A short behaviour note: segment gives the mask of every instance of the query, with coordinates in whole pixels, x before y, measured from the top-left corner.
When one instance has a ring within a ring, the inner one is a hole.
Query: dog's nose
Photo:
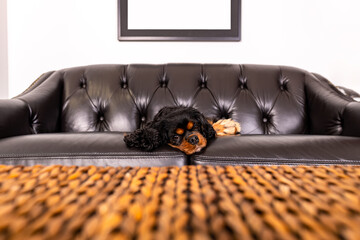
[[[194,135],[193,135],[189,137],[188,142],[193,145],[195,145],[199,143],[199,139],[198,136]]]

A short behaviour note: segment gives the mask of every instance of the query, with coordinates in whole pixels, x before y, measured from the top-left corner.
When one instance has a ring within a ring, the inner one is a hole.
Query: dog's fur
[[[230,128],[228,121],[221,123],[218,122],[214,124],[214,129],[210,122],[204,117],[204,115],[194,108],[190,107],[176,106],[178,107],[164,107],[157,113],[152,121],[146,124],[143,128],[135,130],[133,133],[124,136],[124,140],[128,147],[135,147],[147,151],[151,151],[165,144],[178,149],[189,155],[193,154],[200,151],[207,146],[208,142],[217,136],[236,134],[236,131],[240,131],[240,127],[238,123],[236,123],[237,128],[230,124]],[[229,129],[234,129],[234,132],[228,133]]]

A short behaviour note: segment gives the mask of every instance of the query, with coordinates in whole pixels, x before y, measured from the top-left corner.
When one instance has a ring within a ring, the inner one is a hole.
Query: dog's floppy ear
[[[203,131],[206,138],[208,140],[214,139],[216,135],[216,133],[211,124],[206,121],[205,122],[202,126],[203,130],[201,131]]]
[[[124,136],[124,140],[127,146],[130,147],[138,148],[142,150],[149,151],[151,151],[157,148],[161,145],[163,144],[162,138],[158,130],[154,128],[150,127],[143,127],[145,128],[135,130],[134,132],[128,135]]]
[[[212,126],[206,118],[201,114],[199,117],[199,118],[201,125],[201,129],[202,133],[208,141],[209,140],[214,139],[216,136],[216,132]]]

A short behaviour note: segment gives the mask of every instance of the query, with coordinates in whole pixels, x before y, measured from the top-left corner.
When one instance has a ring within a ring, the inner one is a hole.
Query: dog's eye
[[[173,136],[173,141],[179,141],[180,140],[180,136],[176,135]]]

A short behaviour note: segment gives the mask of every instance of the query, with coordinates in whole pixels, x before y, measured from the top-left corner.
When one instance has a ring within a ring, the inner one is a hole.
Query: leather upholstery
[[[106,149],[99,139],[96,144],[77,137],[71,138],[75,133],[92,132],[118,132],[119,144],[122,140],[122,133],[133,131],[152,119],[163,106],[180,105],[195,107],[210,119],[215,121],[221,118],[232,118],[241,123],[241,135],[235,142],[241,145],[245,139],[249,139],[246,146],[252,143],[251,139],[243,135],[296,135],[292,144],[304,142],[304,135],[314,134],[319,135],[338,135],[337,141],[342,142],[341,135],[360,137],[360,103],[354,101],[341,94],[328,81],[318,74],[313,74],[301,69],[284,66],[221,64],[174,64],[152,65],[145,64],[119,65],[113,64],[76,67],[45,73],[25,92],[11,100],[0,100],[0,155],[4,159],[17,151],[16,142],[30,146],[22,155],[32,154],[31,148],[41,152],[50,147],[45,140],[41,142],[38,136],[7,138],[13,136],[46,133],[58,133],[51,135],[62,143],[58,146],[59,152],[52,148],[54,153],[67,158],[66,151],[71,155],[73,146],[80,145],[84,148],[75,154],[86,154],[90,148],[97,144]],[[194,156],[190,160],[194,163],[207,156],[212,159],[214,153],[211,148],[218,150],[217,156],[235,155],[240,157],[232,163],[240,163],[242,154],[235,149],[219,146],[228,140],[217,140],[204,152]],[[274,153],[286,148],[286,141],[279,144],[273,143]],[[119,155],[133,151],[123,148],[115,152],[115,146],[111,151]],[[339,151],[338,159],[349,159],[349,155]],[[252,151],[253,157],[262,156],[261,147],[257,153]],[[180,165],[188,162],[187,156],[182,156]],[[38,145],[27,143],[31,139],[38,139]],[[171,157],[174,150],[171,149],[165,153]],[[268,143],[270,138],[265,141],[260,141],[259,145]],[[320,155],[329,159],[331,155]],[[153,156],[158,152],[148,154]],[[10,149],[5,152],[4,147]],[[281,141],[287,139],[280,137]],[[312,151],[317,151],[315,146]],[[60,139],[66,139],[67,143]],[[9,139],[13,145],[9,145]]]
[[[351,102],[346,105],[346,107],[343,113],[343,130],[342,135],[349,136],[355,136],[359,137],[360,135],[360,126],[359,122],[360,116],[360,104],[357,102]]]
[[[37,165],[35,164],[48,165],[58,164],[65,165],[93,165],[102,166],[106,165],[119,166],[182,166],[187,164],[187,158],[181,153],[167,146],[163,146],[154,153],[144,152],[134,149],[128,149],[123,140],[123,134],[115,133],[92,133],[60,133],[28,135],[7,138],[0,140],[0,159],[2,164],[21,165]]]
[[[62,96],[61,131],[68,132],[97,131],[133,131],[155,115],[159,109],[166,105],[178,105],[193,106],[198,109],[211,119],[232,118],[242,123],[243,134],[288,134],[305,133],[307,129],[306,103],[304,85],[307,73],[294,68],[250,65],[211,65],[189,64],[169,64],[167,65],[117,65],[95,66],[75,68],[60,71],[55,81],[61,82],[64,89]]]
[[[22,101],[18,99],[6,100],[0,100],[0,107],[1,111],[0,122],[0,139],[12,136],[22,135],[29,134],[33,133],[30,125],[25,122],[29,116],[29,109],[27,104]]]
[[[219,165],[229,165],[237,164],[248,165],[263,164],[270,165],[274,164],[279,165],[319,164],[360,164],[360,138],[356,137],[331,136],[327,135],[273,135],[269,136],[261,135],[248,135],[239,137],[221,137],[216,139],[213,144],[209,147],[201,154],[193,156],[192,163],[198,165],[206,165],[210,164]]]

